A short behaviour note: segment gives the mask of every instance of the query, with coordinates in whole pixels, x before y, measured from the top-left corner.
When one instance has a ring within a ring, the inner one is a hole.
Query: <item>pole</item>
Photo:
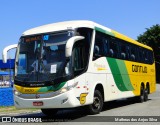
[[[11,74],[11,57],[9,55],[9,77],[10,81],[9,79],[10,87],[12,87],[12,83]]]

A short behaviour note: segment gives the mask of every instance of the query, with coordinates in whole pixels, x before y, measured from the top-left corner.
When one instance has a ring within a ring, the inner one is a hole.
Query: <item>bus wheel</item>
[[[141,86],[141,92],[139,97],[138,98],[139,102],[142,103],[144,102],[145,95],[145,91],[143,86]]]
[[[93,104],[89,105],[89,113],[92,115],[100,113],[103,107],[103,99],[102,95],[99,90],[95,90],[94,95]]]
[[[46,115],[47,116],[51,116],[51,117],[57,114],[58,110],[56,109],[41,109],[42,113]]]
[[[148,92],[149,92],[148,88],[146,88],[144,94],[145,94],[144,97],[144,101],[147,101],[148,99]]]

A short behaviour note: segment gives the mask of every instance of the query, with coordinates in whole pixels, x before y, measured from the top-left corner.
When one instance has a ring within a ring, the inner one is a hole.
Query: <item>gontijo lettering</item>
[[[145,66],[136,65],[132,65],[132,72],[138,72],[143,73],[147,73],[147,67]]]

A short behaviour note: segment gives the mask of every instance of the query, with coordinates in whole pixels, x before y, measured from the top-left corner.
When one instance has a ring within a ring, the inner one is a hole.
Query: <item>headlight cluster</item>
[[[58,90],[60,94],[63,93],[67,92],[68,91],[77,86],[78,82],[77,82],[72,85],[62,88],[59,90]]]

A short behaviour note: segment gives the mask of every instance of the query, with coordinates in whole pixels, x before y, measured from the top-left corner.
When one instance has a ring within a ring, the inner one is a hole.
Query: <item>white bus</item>
[[[151,48],[135,41],[115,31],[100,25],[91,21],[69,21],[67,22],[63,22],[46,25],[31,29],[24,32],[20,38],[18,43],[19,44],[4,48],[3,54],[4,62],[7,58],[7,51],[12,48],[17,47],[15,63],[14,92],[14,100],[16,108],[40,108],[45,115],[55,115],[60,108],[72,108],[82,106],[86,106],[91,114],[97,114],[102,110],[104,102],[123,98],[127,98],[137,96],[141,102],[147,101],[149,93],[155,92],[155,65],[153,57],[153,52]]]

